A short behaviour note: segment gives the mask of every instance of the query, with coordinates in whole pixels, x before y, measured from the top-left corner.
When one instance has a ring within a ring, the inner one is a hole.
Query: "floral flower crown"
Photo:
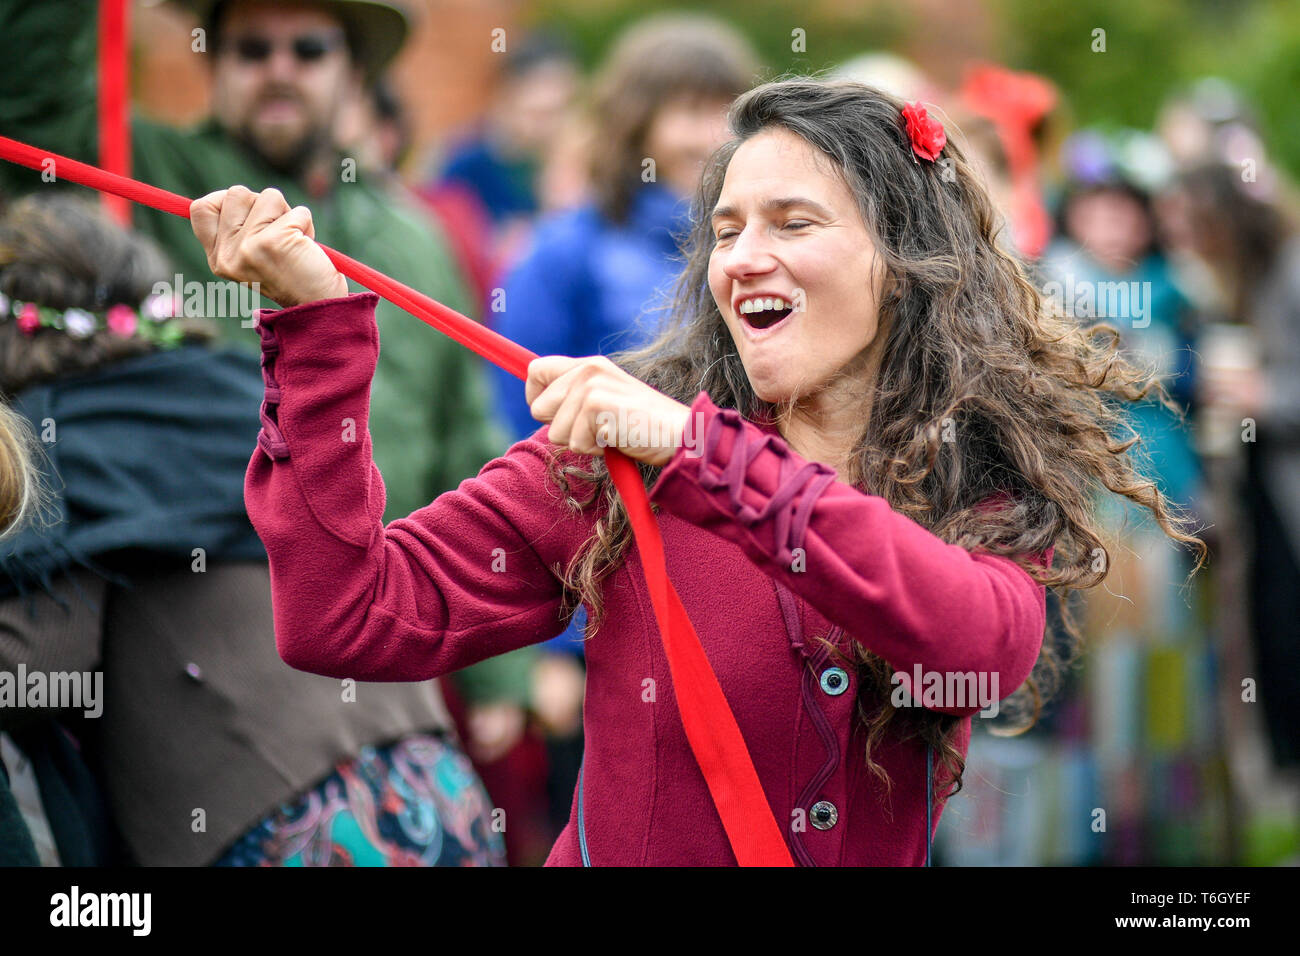
[[[141,337],[161,348],[172,348],[181,345],[185,333],[176,319],[182,314],[172,296],[149,295],[138,309],[124,304],[115,304],[103,310],[92,311],[78,308],[56,309],[14,299],[0,293],[0,322],[13,318],[20,332],[31,338],[42,327],[60,330],[74,338],[85,339],[105,329],[114,335],[124,338]]]
[[[906,125],[906,131],[915,155],[931,162],[935,161],[946,144],[946,133],[942,124],[928,115],[926,110],[920,102],[906,104],[901,111]]]

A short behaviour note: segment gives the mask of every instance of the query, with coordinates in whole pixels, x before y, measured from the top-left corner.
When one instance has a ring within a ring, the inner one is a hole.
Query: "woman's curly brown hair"
[[[734,139],[714,154],[695,199],[693,225],[671,315],[652,344],[611,357],[620,367],[685,405],[703,390],[717,406],[780,419],[781,410],[757,398],[708,285],[708,268],[714,241],[709,218],[738,145],[766,129],[790,130],[831,159],[849,186],[886,269],[881,304],[881,328],[887,336],[875,393],[845,479],[951,544],[1010,557],[1057,596],[1061,619],[1060,634],[1048,634],[1031,676],[1000,708],[1010,733],[1021,733],[1034,724],[1082,643],[1068,600],[1071,592],[1100,584],[1109,564],[1097,512],[1098,497],[1110,492],[1148,510],[1168,537],[1199,552],[1193,573],[1204,564],[1206,545],[1186,527],[1190,522],[1144,473],[1124,406],[1135,401],[1157,401],[1178,412],[1154,369],[1133,365],[1119,351],[1119,331],[1103,325],[1086,328],[1052,311],[1021,267],[997,242],[998,218],[981,180],[951,136],[937,163],[914,159],[896,97],[855,82],[798,77],[760,85],[737,99],[728,116]],[[627,517],[600,456],[588,468],[552,462],[551,473],[574,510],[601,501],[604,507],[592,535],[567,568],[558,569],[574,601],[591,607],[590,635],[602,620],[601,582],[623,558],[632,539]],[[890,725],[903,737],[918,735],[935,747],[948,796],[960,789],[964,760],[953,740],[962,717],[888,706],[893,668],[855,641],[866,763],[888,789],[889,777],[870,755]],[[976,506],[999,492],[1011,492],[1009,506],[994,510]],[[1054,547],[1050,568],[1031,560]],[[649,489],[660,469],[641,465]]]

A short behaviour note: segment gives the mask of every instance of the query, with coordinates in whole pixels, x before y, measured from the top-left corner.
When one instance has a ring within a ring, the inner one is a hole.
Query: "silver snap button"
[[[822,672],[820,679],[820,685],[822,690],[829,695],[836,696],[843,694],[848,689],[849,683],[848,673],[843,669],[838,667],[831,667]]]
[[[190,679],[197,683],[202,682],[202,672],[200,666],[193,662],[188,662],[185,668],[185,672]]]
[[[811,820],[814,827],[821,830],[827,830],[834,826],[838,818],[838,811],[834,804],[828,801],[820,801],[812,806],[810,813]]]

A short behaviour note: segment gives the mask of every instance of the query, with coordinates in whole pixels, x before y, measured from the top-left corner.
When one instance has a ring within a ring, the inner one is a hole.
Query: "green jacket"
[[[256,192],[274,185],[291,205],[311,208],[317,239],[465,314],[470,312],[469,297],[442,236],[412,198],[359,167],[345,179],[344,155],[338,156],[337,178],[317,196],[277,173],[210,119],[185,130],[132,116],[132,178],[193,198],[240,183]],[[476,473],[509,445],[506,432],[492,415],[484,362],[470,351],[383,299],[376,310],[381,349],[371,392],[370,428],[375,460],[383,476],[387,495],[385,522],[406,516]],[[0,83],[0,133],[71,158],[96,163],[96,2],[87,0],[34,4],[23,0],[0,0],[0,62],[9,64]],[[185,283],[218,281],[187,220],[135,204],[132,225],[158,242]],[[43,181],[37,172],[0,161],[0,193],[12,197],[41,188],[63,188]],[[260,351],[259,333],[245,326],[250,314],[215,317],[225,343]],[[494,696],[500,696],[500,681],[488,681]]]

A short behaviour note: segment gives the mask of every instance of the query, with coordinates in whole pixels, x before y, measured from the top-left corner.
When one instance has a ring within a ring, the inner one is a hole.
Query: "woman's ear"
[[[893,314],[893,307],[901,297],[903,285],[893,270],[889,268],[882,253],[877,248],[873,258],[872,290],[877,304],[877,322],[883,324],[887,317]]]
[[[887,264],[878,244],[873,247],[872,265],[873,275],[872,274],[873,288],[877,297],[877,301],[881,301],[885,293],[889,290],[892,273]]]

